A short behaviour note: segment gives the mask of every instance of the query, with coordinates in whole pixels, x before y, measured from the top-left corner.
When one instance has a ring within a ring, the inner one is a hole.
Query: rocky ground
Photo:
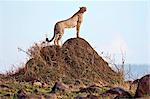
[[[13,98],[20,99],[91,99],[112,98],[118,98],[116,99],[123,98],[150,98],[150,86],[149,88],[150,80],[150,75],[147,75],[138,80],[134,81],[124,81],[122,75],[118,72],[111,69],[106,61],[104,61],[102,57],[97,54],[97,53],[91,46],[88,42],[81,38],[72,38],[63,43],[62,47],[54,46],[50,46],[44,43],[40,44],[36,44],[31,47],[28,52],[30,58],[27,62],[24,67],[20,68],[16,71],[11,73],[11,72],[6,75],[0,75],[0,98],[5,99],[9,99]]]
[[[150,97],[150,86],[149,88],[150,80],[150,75],[147,75],[141,78],[137,84],[133,83],[131,83],[127,86],[135,87],[136,84],[136,89],[134,93],[131,87],[131,89],[126,89],[125,86],[116,87],[114,86],[101,86],[93,84],[93,85],[88,86],[84,85],[81,81],[77,81],[73,83],[75,84],[65,84],[59,81],[51,85],[49,84],[43,83],[39,81],[29,82],[19,82],[14,79],[9,79],[3,75],[1,75],[0,86],[0,99],[103,99],[114,99],[131,98],[149,99]],[[126,82],[125,82],[126,84],[128,83]]]

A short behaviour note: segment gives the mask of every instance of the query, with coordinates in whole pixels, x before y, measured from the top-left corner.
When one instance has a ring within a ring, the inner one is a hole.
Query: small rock
[[[110,98],[114,97],[117,98],[118,97],[129,98],[133,97],[130,95],[130,93],[119,87],[114,87],[116,88],[112,88],[106,91],[106,92],[102,94],[102,97],[112,97]]]
[[[135,98],[138,98],[146,96],[150,96],[150,74],[144,76],[139,80],[137,89],[135,94]]]
[[[27,95],[25,91],[21,89],[21,90],[18,91],[16,97],[17,95],[17,99],[25,99]]]
[[[96,93],[100,91],[100,90],[99,86],[93,85],[90,86],[86,88],[81,88],[79,92],[84,93],[82,92],[91,93]]]
[[[54,93],[57,91],[67,91],[69,88],[67,85],[61,82],[56,82],[54,86],[53,87],[51,92]]]

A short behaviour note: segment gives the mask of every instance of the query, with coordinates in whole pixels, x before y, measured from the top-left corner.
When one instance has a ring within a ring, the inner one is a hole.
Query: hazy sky
[[[17,48],[19,47],[25,50],[27,50],[33,43],[45,40],[45,34],[48,34],[49,40],[53,35],[53,29],[56,22],[71,17],[75,12],[79,10],[79,7],[83,6],[87,6],[87,11],[84,15],[84,20],[81,27],[80,36],[89,42],[93,48],[95,48],[98,53],[104,52],[104,54],[110,53],[112,56],[116,57],[116,62],[119,62],[121,58],[120,55],[121,48],[125,53],[126,63],[135,64],[150,64],[150,4],[149,0],[105,0],[83,1],[84,2],[78,1],[50,1],[46,0],[46,1],[27,0],[27,1],[20,0],[12,1],[14,0],[7,1],[9,0],[0,0],[0,72],[2,71],[11,69],[13,65],[18,66],[22,63],[26,62],[27,58],[26,54],[22,52],[18,52]],[[62,43],[68,39],[74,37],[76,37],[76,33],[75,29],[69,29],[64,31],[65,33],[62,39]]]

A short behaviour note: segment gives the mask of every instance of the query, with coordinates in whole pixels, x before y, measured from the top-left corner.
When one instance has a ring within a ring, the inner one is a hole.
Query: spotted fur
[[[54,40],[54,44],[60,46],[59,43],[59,42],[62,37],[64,33],[64,29],[67,28],[72,28],[76,27],[76,29],[77,35],[76,33],[78,39],[79,37],[79,33],[81,24],[83,20],[83,15],[86,10],[86,7],[80,7],[79,11],[78,11],[71,17],[65,20],[57,22],[55,25],[54,30],[54,34],[51,40],[49,40],[47,37],[46,40],[47,42],[51,42],[53,40]]]

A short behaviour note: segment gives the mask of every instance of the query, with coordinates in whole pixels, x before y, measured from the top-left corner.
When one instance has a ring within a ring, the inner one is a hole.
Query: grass
[[[2,87],[4,88],[0,87],[0,95],[1,99],[3,97],[8,97],[8,99],[11,98],[9,99],[13,99],[13,97],[16,97],[16,93],[20,90],[22,89],[23,90],[29,95],[36,95],[34,96],[39,95],[37,96],[42,95],[44,95],[44,97],[49,95],[51,90],[52,86],[48,86],[47,88],[43,88],[38,86],[34,86],[30,83],[26,82],[20,82],[22,83],[15,81],[10,81],[10,79],[7,83],[7,81],[5,82],[1,82],[0,85],[1,87],[2,85],[6,87],[7,88]],[[72,99],[72,97],[83,96],[85,96],[89,94],[90,93],[83,92],[85,93],[78,92],[73,90],[79,90],[79,86],[78,88],[76,87],[74,87],[71,91],[67,92],[59,92],[58,90],[57,94],[56,92],[58,99],[62,98],[60,99]],[[97,93],[97,91],[92,94],[98,95],[104,92],[107,89],[100,89]]]

